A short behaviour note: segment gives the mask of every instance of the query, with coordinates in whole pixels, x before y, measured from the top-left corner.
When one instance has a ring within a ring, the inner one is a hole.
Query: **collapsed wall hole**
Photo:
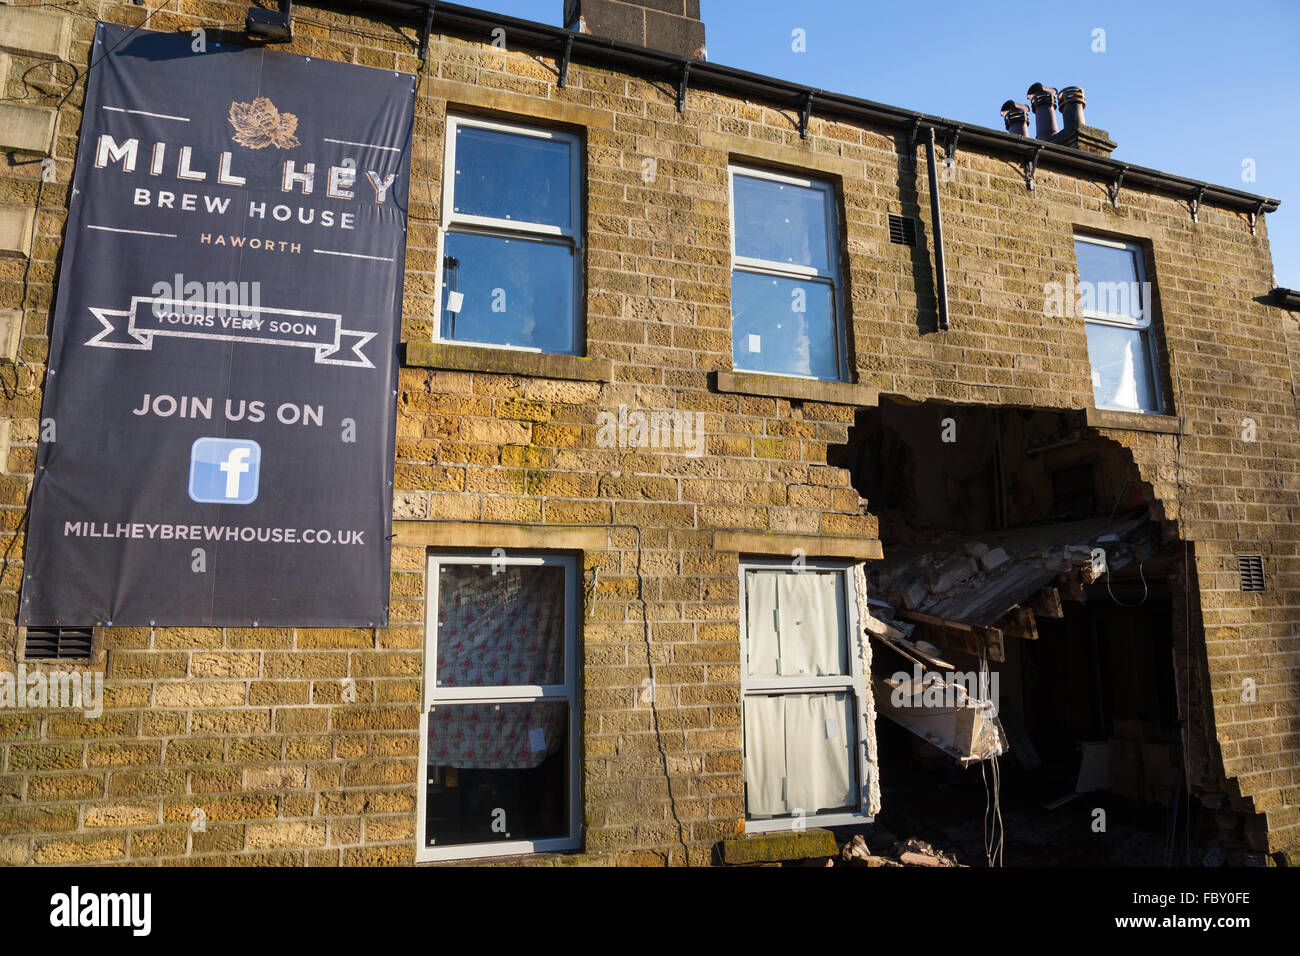
[[[1030,408],[959,405],[882,397],[879,407],[860,413],[846,443],[830,450],[829,463],[848,469],[866,511],[878,517],[884,560],[868,564],[873,615],[887,622],[887,638],[873,641],[873,683],[881,719],[876,722],[883,811],[865,835],[875,841],[917,836],[975,866],[988,859],[986,806],[997,767],[1006,864],[1200,864],[1214,838],[1213,820],[1187,795],[1174,650],[1185,552],[1164,520],[1164,510],[1124,447],[1087,426],[1082,412]],[[949,723],[895,723],[881,698],[900,689],[883,681],[899,674],[924,675],[936,661],[969,676],[987,665],[1003,741],[1003,756],[959,764],[962,730]],[[1096,574],[1096,548],[1110,550],[1105,572]]]
[[[958,533],[974,533],[1041,522],[1128,513],[1157,504],[1150,487],[1140,481],[1126,450],[1084,425],[1083,414],[1027,408],[947,405],[935,402],[914,403],[882,397],[878,408],[861,413],[846,445],[831,450],[830,463],[849,469],[860,495],[868,500],[870,512],[880,517],[880,536],[886,548],[905,546]]]

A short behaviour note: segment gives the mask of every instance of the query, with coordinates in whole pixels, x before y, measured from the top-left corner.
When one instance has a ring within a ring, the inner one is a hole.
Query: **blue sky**
[[[1294,41],[1300,34],[1300,4],[1294,0],[1090,0],[1086,3],[1015,4],[990,0],[927,0],[911,3],[851,0],[701,0],[710,61],[957,120],[1001,128],[1000,104],[1010,97],[1023,102],[1030,83],[1085,88],[1087,123],[1107,130],[1119,145],[1114,156],[1132,163],[1281,199],[1282,209],[1266,217],[1277,279],[1282,286],[1300,289],[1300,123],[1295,120],[1300,69]],[[562,0],[464,0],[478,8],[555,25],[562,19]],[[792,30],[805,30],[807,52],[792,51]],[[1093,52],[1095,29],[1104,30],[1105,52]],[[1255,182],[1243,181],[1243,162],[1253,160]]]

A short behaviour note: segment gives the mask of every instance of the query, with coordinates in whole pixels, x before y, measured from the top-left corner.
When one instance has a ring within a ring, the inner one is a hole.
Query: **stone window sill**
[[[1178,416],[1150,414],[1102,409],[1091,407],[1086,410],[1086,422],[1089,427],[1118,429],[1169,434],[1178,434],[1182,433],[1181,420]]]
[[[863,384],[807,379],[747,372],[716,371],[714,381],[715,389],[719,392],[762,397],[773,397],[830,404],[872,407],[878,405],[879,389]]]
[[[489,347],[417,341],[406,343],[404,363],[407,367],[416,367],[584,381],[609,382],[612,378],[612,362],[607,359],[493,348]]]

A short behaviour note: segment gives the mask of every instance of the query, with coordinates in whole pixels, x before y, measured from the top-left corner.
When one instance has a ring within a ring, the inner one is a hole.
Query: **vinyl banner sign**
[[[411,75],[99,23],[94,45],[54,315],[19,618],[24,624],[363,626],[387,623],[396,380],[415,80]]]

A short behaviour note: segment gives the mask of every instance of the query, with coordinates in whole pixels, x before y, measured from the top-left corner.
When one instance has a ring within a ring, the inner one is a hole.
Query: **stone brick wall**
[[[98,721],[57,711],[0,711],[0,862],[142,861],[340,864],[407,863],[414,861],[427,547],[561,547],[581,551],[587,597],[580,637],[584,854],[560,859],[599,863],[709,863],[715,842],[742,831],[738,554],[878,557],[875,517],[862,513],[847,472],[826,462],[877,390],[909,398],[1067,409],[1092,405],[1083,321],[1043,315],[1043,287],[1074,271],[1073,228],[1097,229],[1146,244],[1173,416],[1156,426],[1121,415],[1095,419],[1104,434],[1125,446],[1190,551],[1195,587],[1184,671],[1197,677],[1205,759],[1198,786],[1213,789],[1224,776],[1234,807],[1263,814],[1257,837],[1272,851],[1300,843],[1300,773],[1297,708],[1300,462],[1294,387],[1295,320],[1259,299],[1273,283],[1264,223],[1253,237],[1245,216],[1204,205],[1195,223],[1185,202],[1125,188],[1115,211],[1101,182],[1040,168],[1032,193],[1014,162],[962,149],[943,192],[952,329],[936,334],[929,259],[888,239],[887,213],[929,217],[924,160],[912,167],[899,135],[813,117],[806,142],[792,113],[696,89],[680,115],[666,83],[574,63],[559,90],[553,58],[481,38],[446,37],[435,30],[416,108],[403,336],[409,343],[399,385],[391,627],[366,630],[99,628],[97,666],[106,667],[106,712]],[[431,337],[445,118],[449,107],[559,125],[582,134],[586,147],[586,360],[504,356],[418,343]],[[246,4],[171,0],[153,13],[128,3],[0,7],[5,96],[30,124],[53,124],[55,180],[41,183],[41,162],[10,152],[0,168],[0,306],[22,329],[18,363],[1,366],[8,453],[0,480],[0,668],[14,668],[21,647],[15,617],[53,285],[79,125],[80,85],[64,99],[68,82],[88,63],[94,18],[159,30],[241,30]],[[842,203],[851,364],[859,387],[785,392],[758,377],[725,375],[730,368],[728,159],[810,171],[837,183]],[[295,4],[293,53],[420,73],[414,29]],[[620,406],[704,413],[706,455],[599,447],[595,416]],[[1263,553],[1269,591],[1238,591],[1235,554]],[[660,692],[653,712],[639,697],[652,662]],[[1257,700],[1241,703],[1242,679],[1257,682]],[[343,677],[356,681],[356,703],[341,700]],[[1256,422],[1255,442],[1242,441],[1242,418]]]

